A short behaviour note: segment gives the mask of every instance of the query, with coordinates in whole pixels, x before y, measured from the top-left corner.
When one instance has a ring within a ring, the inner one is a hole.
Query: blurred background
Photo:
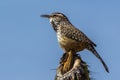
[[[86,50],[78,53],[82,56],[82,60],[86,61],[89,66],[89,70],[91,71],[91,78],[95,79],[96,80],[115,80],[119,79],[120,67],[120,62],[119,64],[120,58],[120,24],[120,1],[118,0],[75,0],[77,1],[71,0],[0,0],[0,80],[53,80],[55,75],[57,66],[58,66],[61,55],[62,56],[63,52],[58,43],[56,37],[56,35],[51,26],[48,19],[42,18],[39,16],[42,14],[49,14],[53,12],[61,12],[65,14],[75,26],[84,32],[91,40],[97,44],[96,50],[97,50],[108,66],[110,71],[109,75],[104,69],[104,68],[98,59],[88,51]]]

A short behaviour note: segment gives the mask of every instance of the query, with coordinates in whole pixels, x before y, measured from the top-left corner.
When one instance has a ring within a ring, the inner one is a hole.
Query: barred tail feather
[[[101,57],[92,45],[91,46],[89,45],[90,46],[86,48],[93,53],[101,62],[103,65],[106,71],[109,73],[109,70],[107,66]]]

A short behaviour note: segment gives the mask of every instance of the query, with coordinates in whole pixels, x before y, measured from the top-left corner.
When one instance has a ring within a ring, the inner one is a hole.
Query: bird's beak
[[[42,17],[46,18],[50,18],[50,15],[39,15]]]

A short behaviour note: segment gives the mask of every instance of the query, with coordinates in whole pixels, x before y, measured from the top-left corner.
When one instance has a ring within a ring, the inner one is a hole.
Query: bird
[[[96,44],[87,37],[86,34],[85,34],[79,29],[74,26],[70,21],[66,15],[60,12],[54,12],[50,14],[45,14],[41,15],[41,17],[48,18],[50,22],[50,24],[51,24],[53,28],[56,33],[58,41],[58,42],[63,50],[66,52],[72,51],[75,52],[79,52],[85,50],[85,49],[89,51],[99,59],[104,67],[107,73],[108,72],[109,74],[109,70],[106,64],[103,60],[102,58],[98,53],[95,48],[96,46]]]

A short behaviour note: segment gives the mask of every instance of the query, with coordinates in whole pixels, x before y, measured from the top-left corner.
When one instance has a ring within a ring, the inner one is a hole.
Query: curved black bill
[[[49,18],[51,16],[47,15],[40,15],[40,17]]]

